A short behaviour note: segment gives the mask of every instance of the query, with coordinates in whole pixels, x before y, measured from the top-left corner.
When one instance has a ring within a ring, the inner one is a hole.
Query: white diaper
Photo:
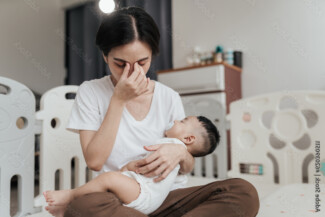
[[[181,165],[177,165],[173,171],[162,181],[155,183],[153,180],[157,177],[148,178],[142,175],[136,173],[132,171],[125,171],[121,173],[136,180],[140,185],[141,190],[139,195],[137,199],[128,204],[122,204],[125,206],[133,208],[147,215],[153,212],[160,207],[169,193],[175,181],[177,175]]]

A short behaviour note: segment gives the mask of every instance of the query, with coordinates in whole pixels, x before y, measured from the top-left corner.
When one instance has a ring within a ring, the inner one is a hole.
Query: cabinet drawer
[[[190,93],[194,93],[212,91],[220,91],[225,90],[225,69],[224,65],[216,65],[210,66],[200,68],[196,68],[185,70],[169,73],[158,73],[158,81],[170,87],[181,94]]]

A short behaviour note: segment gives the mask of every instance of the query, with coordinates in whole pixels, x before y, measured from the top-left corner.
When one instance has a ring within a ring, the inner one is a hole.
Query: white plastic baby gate
[[[325,91],[285,91],[258,96],[240,100],[232,103],[230,107],[230,113],[227,118],[231,121],[231,148],[232,170],[227,174],[231,177],[241,177],[255,183],[259,181],[263,181],[263,183],[277,183],[281,184],[314,182],[314,175],[325,175],[325,148],[324,144],[325,140]]]
[[[86,174],[86,164],[80,146],[78,134],[67,131],[65,128],[74,100],[68,99],[68,94],[75,94],[79,86],[63,86],[51,89],[44,94],[41,99],[41,109],[35,114],[35,98],[32,92],[25,86],[8,78],[0,77],[0,87],[2,88],[0,92],[0,153],[0,216],[5,217],[10,216],[10,183],[13,176],[18,174],[18,211],[14,216],[24,216],[34,213],[32,216],[50,216],[44,209],[46,204],[42,195],[42,191],[55,189],[55,173],[59,170],[59,189],[67,189],[79,186],[86,182],[86,175],[90,180],[93,176],[93,173]],[[40,139],[40,179],[39,190],[40,194],[34,200],[34,155],[35,151],[34,142],[35,134],[41,134]],[[74,183],[71,183],[71,163],[72,159],[74,162]]]
[[[21,216],[27,213],[32,213],[34,205],[33,203],[34,193],[34,150],[35,102],[35,98],[32,92],[24,85],[13,80],[2,77],[0,77],[0,83],[3,88],[0,95],[0,216],[5,217],[10,216],[10,186],[12,177],[16,175],[18,176],[18,191],[19,197],[18,206],[19,204],[17,215]]]
[[[74,100],[68,98],[69,94],[76,94],[78,87],[70,85],[68,86],[63,86],[51,89],[44,94],[41,99],[40,110],[36,114],[36,119],[42,121],[42,131],[40,145],[40,193],[46,190],[55,189],[55,173],[59,171],[59,189],[68,189],[74,186],[80,186],[86,182],[86,170],[87,166],[84,160],[79,140],[79,135],[66,130],[65,126],[66,126]],[[41,194],[35,199],[35,205],[44,207],[46,204],[43,195]],[[71,183],[72,172],[71,165],[71,160],[74,160],[74,183]]]

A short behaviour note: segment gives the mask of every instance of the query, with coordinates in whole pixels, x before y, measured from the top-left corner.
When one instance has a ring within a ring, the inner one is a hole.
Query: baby
[[[148,177],[136,173],[137,166],[136,165],[139,160],[135,160],[128,163],[118,171],[113,171],[102,173],[95,178],[84,185],[70,190],[49,191],[43,192],[46,202],[51,206],[61,206],[69,204],[75,198],[82,195],[95,192],[104,192],[108,191],[112,192],[120,199],[124,206],[133,208],[147,215],[158,209],[169,193],[173,185],[179,177],[184,175],[177,175],[180,168],[179,163],[170,173],[166,178],[159,182],[154,182],[154,177]],[[174,121],[165,132],[165,138],[156,141],[156,144],[171,143],[178,143],[183,145],[191,153],[193,157],[197,157],[204,156],[213,152],[219,142],[220,138],[218,130],[210,120],[202,116],[190,116],[180,121]],[[148,152],[147,156],[153,152]]]

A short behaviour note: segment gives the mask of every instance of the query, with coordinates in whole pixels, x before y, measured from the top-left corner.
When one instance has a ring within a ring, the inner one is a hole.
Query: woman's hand
[[[180,161],[184,160],[187,150],[184,146],[180,144],[175,144],[168,143],[164,144],[160,144],[148,146],[145,146],[145,149],[149,151],[156,151],[151,154],[146,158],[139,160],[136,165],[136,166],[140,168],[135,171],[148,177],[153,177],[159,175],[161,175],[153,181],[158,182],[166,178],[171,171],[180,163]]]
[[[120,78],[115,87],[113,97],[115,96],[116,97],[120,100],[126,103],[128,101],[148,91],[149,91],[148,87],[150,79],[146,77],[142,67],[138,65],[137,61],[134,65],[134,72],[128,77],[127,77],[129,73],[130,67],[129,63],[126,63],[126,65]]]

